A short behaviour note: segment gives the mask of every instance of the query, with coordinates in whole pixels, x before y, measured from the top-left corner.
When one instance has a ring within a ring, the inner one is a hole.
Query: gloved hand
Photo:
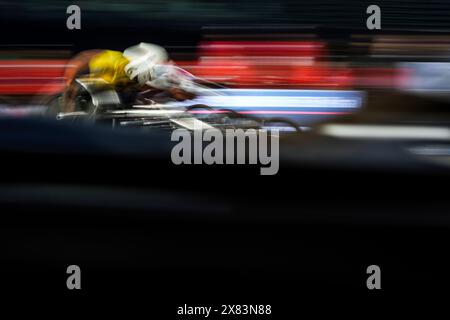
[[[147,85],[162,90],[177,89],[196,95],[202,90],[202,87],[198,85],[195,81],[195,77],[186,71],[178,67],[173,65],[168,64],[166,65],[155,65],[153,71],[154,79],[147,82]]]

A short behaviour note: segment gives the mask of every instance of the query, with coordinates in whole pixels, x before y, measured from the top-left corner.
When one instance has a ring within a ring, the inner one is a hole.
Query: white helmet
[[[168,60],[168,55],[165,49],[159,46],[152,44],[145,43],[141,43],[137,45],[129,48],[124,51],[123,55],[130,61],[125,67],[125,71],[127,75],[131,80],[136,79],[139,84],[144,84],[154,79],[154,71],[153,69],[155,65],[166,63]]]

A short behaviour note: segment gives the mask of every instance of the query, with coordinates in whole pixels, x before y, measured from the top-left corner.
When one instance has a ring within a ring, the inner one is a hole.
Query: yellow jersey
[[[116,86],[128,85],[131,81],[125,72],[125,67],[129,62],[129,60],[123,56],[122,52],[109,50],[105,50],[91,58],[89,62],[90,77],[101,78],[110,84]]]

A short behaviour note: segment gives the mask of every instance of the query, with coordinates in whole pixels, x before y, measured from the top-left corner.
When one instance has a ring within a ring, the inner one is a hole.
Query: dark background
[[[286,0],[272,1],[266,0],[228,1],[195,1],[191,0],[159,1],[48,1],[33,1],[28,0],[19,2],[1,1],[0,21],[2,30],[1,44],[35,44],[70,45],[73,51],[95,48],[120,49],[142,41],[153,42],[166,46],[195,46],[211,27],[226,27],[235,31],[249,26],[254,33],[261,29],[274,31],[292,28],[311,30],[311,28],[322,37],[331,39],[345,37],[352,33],[381,33],[385,32],[406,33],[441,33],[450,30],[450,3],[446,1],[410,1],[402,0],[356,1],[327,1],[323,0],[311,1]],[[366,29],[366,8],[372,4],[380,5],[382,16],[382,30],[370,31]],[[82,30],[67,30],[66,25],[66,8],[72,4],[80,5],[82,13]]]

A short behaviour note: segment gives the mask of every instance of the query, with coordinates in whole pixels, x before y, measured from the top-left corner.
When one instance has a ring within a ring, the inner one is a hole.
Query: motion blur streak
[[[199,60],[197,66],[193,67],[192,72],[213,81],[221,82],[229,86],[248,87],[299,87],[304,86],[325,88],[330,87],[348,87],[350,83],[349,73],[344,69],[333,68],[317,61],[327,55],[325,44],[319,41],[204,41],[199,48]]]
[[[62,91],[64,87],[64,73],[67,66],[67,60],[6,60],[0,62],[0,94],[12,95],[35,94],[55,94]]]
[[[350,114],[350,112],[334,112],[312,111],[290,111],[270,110],[265,110],[261,111],[242,111],[238,113],[247,114],[256,114],[265,115],[263,114],[270,115],[274,114],[291,115],[337,115]],[[226,113],[226,111],[216,110],[211,111],[205,110],[202,110],[198,111],[190,111],[190,113],[195,114],[203,114]]]
[[[371,88],[406,88],[417,85],[420,63],[431,62],[445,62],[449,59],[450,39],[445,37],[408,37],[414,43],[405,43],[401,35],[379,36],[373,38],[355,35],[347,45],[354,54],[366,49],[369,53],[370,59],[365,58],[358,63],[335,61],[336,53],[329,49],[324,41],[287,41],[283,40],[271,41],[264,40],[252,41],[202,41],[198,46],[195,59],[186,60],[176,49],[173,53],[176,64],[197,76],[229,87],[244,88],[328,89]],[[68,59],[9,59],[0,60],[0,95],[55,94],[63,90],[65,70],[72,68],[76,61]],[[422,82],[426,82],[430,79],[443,76],[446,70],[436,68],[435,73],[421,76]],[[15,56],[31,54],[27,51],[16,51]],[[41,56],[46,56],[43,50]],[[32,53],[36,57],[36,50]]]
[[[243,114],[256,115],[261,117],[278,115],[286,116],[292,120],[297,121],[303,124],[308,124],[318,120],[318,115],[322,120],[330,116],[337,116],[344,115],[356,112],[362,107],[364,98],[361,92],[353,90],[312,90],[290,89],[218,89],[218,95],[199,97],[192,101],[178,103],[179,106],[187,106],[192,103],[211,106],[218,109],[214,110],[195,110],[189,111],[193,114],[215,114],[226,113],[226,110],[232,110]]]
[[[377,125],[325,125],[321,130],[323,134],[337,137],[366,139],[364,138],[395,139],[410,139],[433,140],[443,140],[450,141],[450,129],[443,127],[436,127],[432,128],[428,127],[412,126],[399,126]]]

